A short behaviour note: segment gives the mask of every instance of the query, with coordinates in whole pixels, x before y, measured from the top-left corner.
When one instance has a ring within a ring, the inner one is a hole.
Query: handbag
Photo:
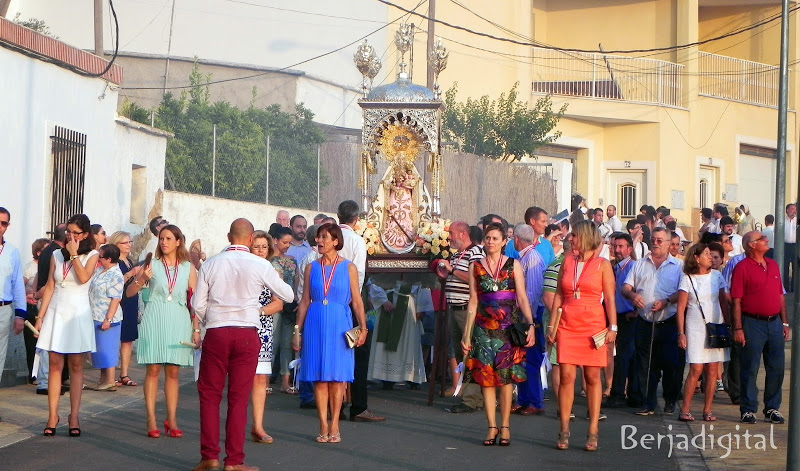
[[[532,324],[522,323],[512,323],[509,329],[510,342],[512,346],[519,347],[526,347],[527,343],[527,332],[529,328]]]
[[[354,327],[344,333],[345,338],[349,348],[355,348],[357,344],[358,338],[360,334],[360,327]]]
[[[726,323],[709,323],[705,317],[704,312],[691,276],[687,275],[689,279],[700,309],[701,315],[704,321],[706,329],[706,348],[731,348],[733,343],[730,328]]]

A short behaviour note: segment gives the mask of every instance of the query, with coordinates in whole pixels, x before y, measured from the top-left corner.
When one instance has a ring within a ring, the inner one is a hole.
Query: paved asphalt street
[[[272,446],[246,442],[246,462],[262,469],[308,470],[312,469],[451,470],[504,468],[509,469],[574,469],[579,466],[589,469],[639,470],[645,467],[662,470],[676,469],[706,469],[696,451],[681,458],[682,468],[675,455],[668,457],[668,450],[622,449],[620,430],[623,425],[636,426],[639,433],[665,433],[666,427],[660,416],[637,417],[630,408],[609,411],[609,419],[601,424],[599,451],[591,454],[582,450],[588,422],[580,417],[585,413],[584,399],[579,398],[575,410],[579,417],[574,423],[570,451],[557,451],[554,447],[558,427],[553,401],[548,402],[545,416],[512,416],[512,443],[510,447],[483,447],[480,443],[486,431],[483,412],[455,415],[443,410],[453,399],[437,398],[433,407],[426,406],[426,393],[399,387],[392,391],[370,390],[370,409],[389,418],[383,423],[343,423],[341,444],[317,444],[313,440],[317,433],[315,411],[299,409],[296,397],[277,393],[268,397],[267,430],[276,440]],[[151,439],[146,437],[141,386],[121,388],[116,392],[85,391],[81,423],[83,434],[80,438],[68,438],[66,434],[67,394],[62,399],[61,423],[54,438],[40,436],[46,416],[46,396],[36,396],[32,386],[22,385],[0,391],[3,419],[0,428],[0,470],[189,470],[199,459],[198,396],[187,368],[183,373],[178,419],[185,435],[180,439],[169,438]],[[163,415],[163,400],[159,400],[159,416]],[[701,467],[689,467],[694,461]]]

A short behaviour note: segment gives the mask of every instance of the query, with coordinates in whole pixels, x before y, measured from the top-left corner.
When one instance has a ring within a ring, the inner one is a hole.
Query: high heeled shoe
[[[509,438],[499,438],[499,442],[498,445],[501,446],[509,446],[511,442],[510,439],[510,436],[509,437]],[[510,435],[510,430],[508,426],[501,426],[500,429],[505,429],[509,430],[509,435]],[[498,435],[499,437],[499,432]]]
[[[164,431],[165,435],[167,435],[173,438],[181,438],[183,434],[181,430],[179,429],[171,429],[168,423],[168,420],[164,420]]]
[[[81,435],[81,431],[80,427],[69,427],[68,430],[68,436],[71,437],[80,437]],[[68,422],[71,418],[71,413],[68,417]]]
[[[155,429],[147,432],[148,437],[151,438],[160,438],[160,430],[156,429]]]
[[[571,433],[570,431],[563,431],[559,432],[556,447],[559,450],[567,450],[569,447],[569,440]]]
[[[484,447],[485,446],[492,446],[496,445],[499,433],[499,431],[497,427],[493,427],[491,426],[487,429],[492,430],[490,429],[498,430],[491,439],[486,439],[482,442]]]
[[[596,451],[598,447],[598,434],[594,434],[590,433],[591,434],[587,434],[587,440],[583,450],[592,452]]]
[[[46,437],[51,437],[55,435],[56,433],[56,426],[57,428],[59,421],[60,423],[60,417],[57,417],[57,421],[54,427],[45,427],[43,434]]]

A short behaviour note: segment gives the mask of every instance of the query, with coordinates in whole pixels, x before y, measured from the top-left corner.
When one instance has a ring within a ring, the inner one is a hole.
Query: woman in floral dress
[[[510,444],[509,424],[513,384],[526,381],[525,364],[525,350],[534,344],[534,331],[531,310],[524,288],[524,275],[519,262],[501,254],[506,242],[506,233],[501,224],[491,223],[484,229],[484,241],[485,259],[470,263],[470,297],[465,331],[461,342],[462,350],[467,355],[465,366],[474,380],[481,386],[488,425],[488,432],[483,444],[487,446],[495,445],[499,436],[499,444],[504,447]],[[510,339],[512,323],[527,322],[527,343],[525,347],[512,346]],[[501,425],[499,430],[496,423],[496,387],[500,387],[500,399]]]

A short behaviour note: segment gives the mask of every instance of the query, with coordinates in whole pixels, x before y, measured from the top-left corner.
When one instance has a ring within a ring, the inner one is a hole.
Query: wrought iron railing
[[[574,96],[682,107],[682,65],[660,60],[609,55],[597,53],[585,53],[563,52],[545,48],[533,48],[533,92],[559,95]]]

